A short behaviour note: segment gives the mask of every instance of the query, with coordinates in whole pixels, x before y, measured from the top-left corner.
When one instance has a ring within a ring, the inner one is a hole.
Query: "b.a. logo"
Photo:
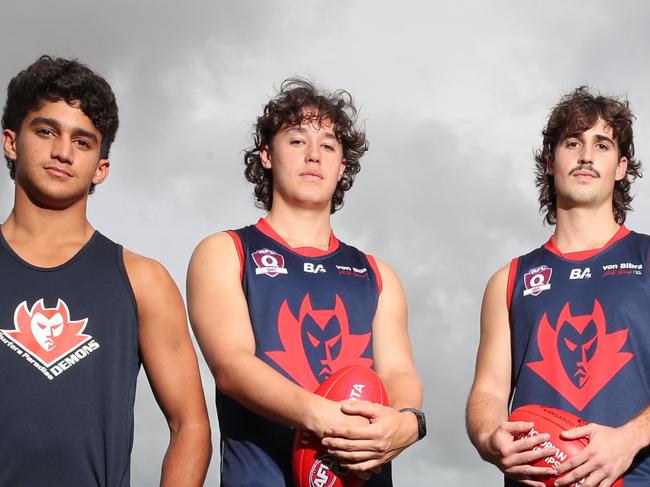
[[[522,294],[525,296],[531,295],[536,296],[542,292],[551,288],[550,282],[552,274],[552,269],[545,265],[543,265],[530,269],[524,276],[524,281],[525,289]]]
[[[275,277],[279,274],[287,274],[287,270],[284,266],[284,257],[280,254],[267,248],[256,251],[252,253],[252,256],[257,268],[255,269],[256,275],[265,274],[271,277]]]
[[[590,279],[591,277],[591,271],[589,267],[587,267],[583,269],[581,268],[575,268],[571,269],[569,277],[569,279],[574,280]]]
[[[305,262],[303,268],[304,272],[309,273],[315,274],[322,273],[326,273],[326,270],[323,264],[316,264],[309,262]]]
[[[46,308],[42,297],[29,310],[26,300],[19,304],[14,313],[14,329],[8,330],[0,330],[0,340],[12,350],[19,354],[26,360],[51,380],[99,348],[99,344],[89,335],[83,333],[89,319],[71,320],[68,307],[62,299],[58,299],[57,306],[53,308]]]

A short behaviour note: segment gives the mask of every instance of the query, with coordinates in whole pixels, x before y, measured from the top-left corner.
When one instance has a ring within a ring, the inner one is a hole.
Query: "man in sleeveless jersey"
[[[10,81],[2,120],[4,152],[15,188],[13,209],[0,230],[0,487],[32,486],[125,487],[130,486],[130,457],[133,438],[135,387],[141,360],[156,398],[170,426],[170,443],[162,465],[161,486],[202,486],[211,452],[209,423],[195,353],[189,335],[182,299],[168,272],[158,262],[130,252],[97,232],[86,218],[88,195],[109,176],[109,150],[118,127],[118,113],[113,92],[105,80],[77,61],[43,56]]]
[[[257,121],[254,145],[245,155],[245,176],[254,183],[257,203],[269,213],[255,225],[210,236],[199,244],[190,262],[188,278],[188,300],[191,322],[203,353],[215,377],[218,389],[217,404],[221,432],[222,486],[294,486],[291,470],[291,449],[294,429],[316,435],[341,464],[368,480],[366,486],[391,486],[389,461],[424,434],[423,416],[420,411],[421,387],[412,359],[407,327],[406,303],[400,282],[391,267],[338,240],[331,231],[330,215],[342,206],[344,192],[351,187],[367,145],[364,133],[355,127],[356,111],[347,92],[324,93],[305,80],[294,79],[283,82],[279,94],[267,104]],[[390,408],[362,401],[340,404],[312,394],[319,384],[337,370],[353,363],[375,368],[389,392]]]
[[[640,174],[640,162],[635,160],[631,113],[627,101],[592,94],[584,86],[563,97],[551,114],[543,134],[543,145],[536,155],[536,178],[541,209],[548,224],[555,224],[554,234],[544,246],[516,259],[496,273],[487,284],[481,317],[481,337],[477,358],[475,379],[467,405],[468,434],[482,457],[505,472],[507,486],[522,485],[543,486],[542,479],[548,474],[565,475],[554,484],[563,487],[585,478],[582,487],[609,487],[623,474],[625,487],[650,486],[650,457],[646,448],[650,442],[650,344],[650,278],[648,273],[650,237],[632,232],[624,226],[627,211],[631,209],[630,185]],[[507,422],[509,404],[513,409],[528,404],[541,404],[565,410],[586,420],[590,424],[561,433],[565,439],[590,438],[584,450],[555,468],[533,467],[535,460],[559,454],[552,446],[530,450],[548,440],[548,434],[516,439],[530,430],[534,423]]]

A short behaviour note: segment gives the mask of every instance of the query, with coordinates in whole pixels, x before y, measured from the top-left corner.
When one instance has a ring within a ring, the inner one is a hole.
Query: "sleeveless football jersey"
[[[541,404],[566,410],[590,422],[616,427],[634,418],[650,403],[650,278],[648,272],[648,255],[650,251],[650,237],[632,232],[623,226],[601,250],[562,254],[551,239],[547,244],[513,261],[510,268],[509,289],[514,391],[512,409],[527,404]],[[631,469],[624,478],[625,487],[650,486],[650,454],[644,449],[637,457]],[[505,485],[520,485],[514,481]]]
[[[380,278],[373,259],[353,247],[348,246],[331,237],[328,251],[311,248],[292,249],[262,218],[256,225],[229,232],[237,246],[242,268],[242,283],[255,336],[256,356],[285,377],[313,392],[334,371],[351,364],[372,365],[372,326],[380,290]],[[221,487],[292,487],[291,453],[294,429],[259,416],[217,390],[217,406],[221,438]],[[368,487],[391,487],[390,465],[385,465],[381,475],[375,475],[364,485]]]
[[[133,411],[137,373],[139,369],[136,305],[123,263],[122,248],[96,232],[85,246],[69,261],[55,268],[40,268],[23,261],[10,247],[0,234],[0,487],[128,487],[130,483],[130,457],[133,434]]]

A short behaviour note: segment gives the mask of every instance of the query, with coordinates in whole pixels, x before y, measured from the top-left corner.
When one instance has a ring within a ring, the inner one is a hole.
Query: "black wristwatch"
[[[408,408],[403,408],[398,411],[401,412],[412,412],[416,416],[418,427],[418,440],[420,440],[426,436],[426,422],[424,412],[420,410],[415,408],[411,408],[407,407]]]

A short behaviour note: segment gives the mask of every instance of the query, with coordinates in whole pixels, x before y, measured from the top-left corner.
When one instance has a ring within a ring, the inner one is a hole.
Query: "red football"
[[[589,424],[580,418],[568,412],[558,409],[540,405],[526,405],[514,410],[509,417],[509,421],[515,421],[534,422],[534,427],[524,436],[532,436],[545,433],[550,434],[550,439],[543,443],[533,448],[533,450],[549,447],[556,448],[555,454],[537,461],[532,465],[542,467],[556,467],[584,449],[588,442],[588,438],[581,438],[574,440],[565,440],[560,437],[561,432],[570,429]],[[554,482],[558,477],[551,477],[542,480],[548,487],[552,487]],[[622,487],[623,481],[619,479],[611,487]],[[570,487],[579,487],[584,480],[572,483]]]
[[[334,458],[326,453],[318,438],[311,436],[305,437],[299,430],[294,437],[293,451],[292,456],[294,477],[297,487],[358,487],[363,484],[364,480],[340,466]],[[388,396],[382,381],[374,371],[366,367],[354,365],[341,369],[333,374],[319,386],[315,393],[333,401],[339,402],[351,399],[358,399],[388,405]]]

